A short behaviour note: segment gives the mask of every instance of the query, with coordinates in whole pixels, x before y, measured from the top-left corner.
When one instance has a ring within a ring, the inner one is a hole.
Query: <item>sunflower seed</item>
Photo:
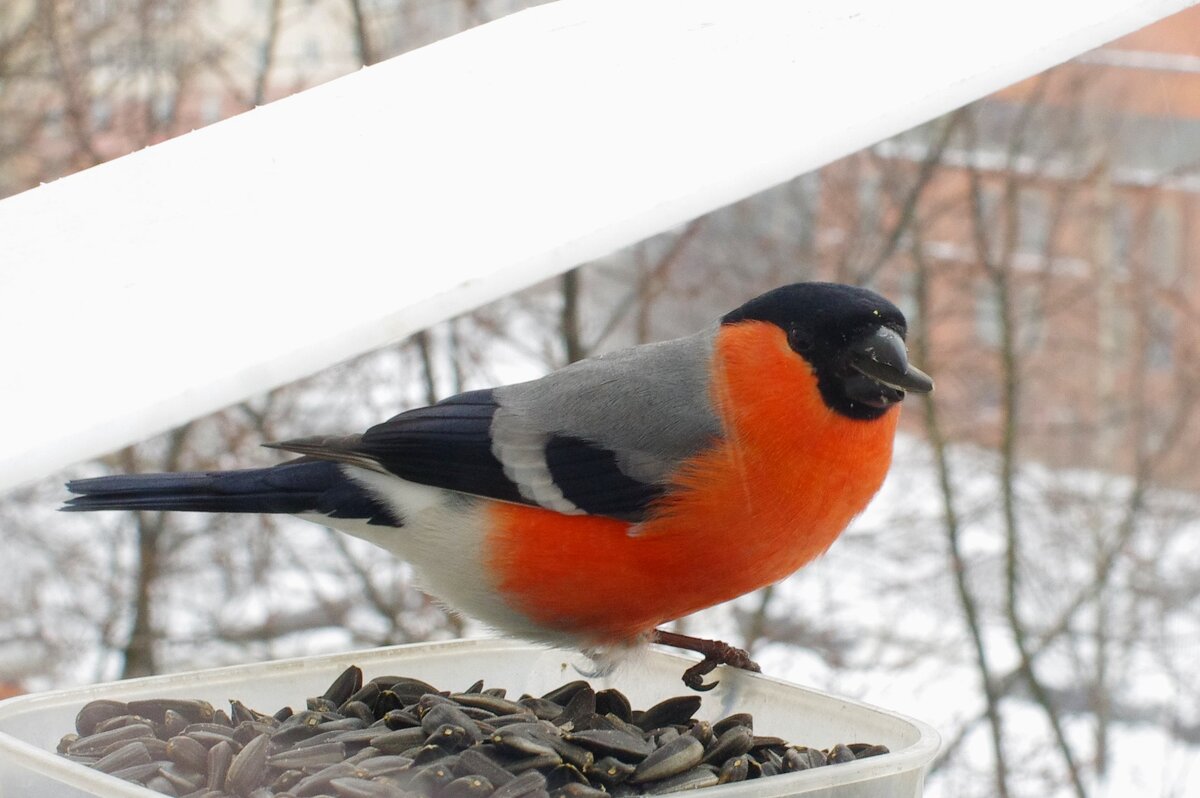
[[[167,741],[165,753],[167,759],[185,768],[198,772],[204,771],[207,763],[208,751],[203,744],[190,737],[179,735],[171,738]]]
[[[714,735],[719,736],[723,734],[731,728],[735,726],[743,726],[753,731],[753,716],[748,713],[737,713],[728,716],[718,721],[713,724],[713,731]]]
[[[600,755],[611,755],[626,761],[640,761],[653,751],[653,745],[641,738],[625,732],[613,730],[586,730],[566,735],[567,739]]]
[[[267,761],[270,743],[270,735],[262,734],[249,742],[231,761],[225,780],[225,789],[241,796],[246,796],[266,780],[267,772]]]
[[[163,739],[168,739],[182,734],[188,724],[187,718],[172,709],[168,709],[164,714],[164,721],[156,727],[156,732],[159,737]]]
[[[854,743],[847,746],[854,754],[857,759],[862,759],[889,753],[887,746],[858,743]]]
[[[264,761],[272,767],[286,770],[291,768],[309,773],[314,773],[330,765],[344,761],[346,754],[345,745],[340,742],[329,742],[309,746],[297,747],[267,756]]]
[[[595,760],[595,754],[586,748],[572,743],[552,733],[545,733],[535,729],[533,733],[535,738],[545,743],[568,764],[582,771],[591,766]]]
[[[613,714],[627,722],[632,722],[632,708],[628,698],[616,688],[609,688],[596,692],[596,711],[600,714]]]
[[[120,768],[113,770],[109,770],[108,775],[128,781],[134,781],[143,782],[158,774],[158,768],[162,767],[159,762],[140,762],[124,768]],[[174,792],[175,788],[173,787],[169,789]]]
[[[428,735],[419,727],[399,729],[382,733],[369,739],[369,744],[387,754],[398,754],[423,742]]]
[[[85,756],[91,755],[102,756],[126,743],[139,739],[145,738],[154,739],[154,730],[147,724],[134,724],[87,736],[83,736],[67,746],[67,754]]]
[[[230,715],[231,719],[235,725],[250,721],[265,721],[270,717],[254,711],[238,700],[232,699],[230,702]]]
[[[461,694],[451,694],[448,698],[462,706],[488,711],[494,716],[513,714],[523,712],[525,708],[519,703],[484,693],[463,693]]]
[[[823,766],[827,764],[826,756],[819,750],[807,748],[790,748],[783,757],[784,771],[791,772],[804,770]]]
[[[596,715],[596,695],[593,689],[585,683],[584,687],[574,692],[571,699],[565,706],[563,712],[554,719],[555,725],[562,726],[573,723],[587,716]]]
[[[488,723],[494,730],[504,726],[516,723],[533,723],[538,721],[539,719],[535,713],[527,709],[521,712],[508,715],[498,716],[491,719]]]
[[[146,778],[143,782],[147,788],[164,795],[171,796],[176,796],[181,794],[175,784],[161,775],[157,774],[153,774]],[[134,781],[140,781],[139,779],[123,774],[114,773],[113,775],[123,779]],[[189,790],[185,792],[193,792]]]
[[[208,752],[206,764],[206,783],[211,786],[218,785],[224,785],[227,774],[234,755],[233,743],[229,741],[221,741],[211,747]]]
[[[443,723],[432,732],[425,741],[425,745],[435,745],[453,751],[461,750],[475,742],[463,727],[448,723]]]
[[[648,731],[664,726],[675,725],[686,725],[701,705],[701,696],[689,695],[669,698],[654,705],[635,718],[633,722],[642,729]]]
[[[431,795],[438,793],[444,787],[456,778],[451,768],[441,763],[435,763],[417,771],[408,786],[409,790],[420,794]]]
[[[700,766],[662,780],[644,785],[645,794],[657,795],[712,786],[718,783],[718,775],[705,767]]]
[[[718,776],[718,784],[738,782],[746,780],[750,774],[750,769],[749,764],[751,760],[746,754],[727,759],[721,766]]]
[[[279,793],[287,792],[298,784],[306,776],[303,772],[296,770],[287,770],[280,774],[271,782],[270,787],[274,792]]]
[[[385,688],[396,694],[405,706],[417,703],[425,695],[436,695],[440,692],[431,685],[420,680],[406,677],[399,677]],[[386,683],[380,682],[381,688]]]
[[[140,724],[154,726],[154,722],[149,719],[139,715],[126,714],[109,718],[97,724],[93,733],[101,733],[125,726]]]
[[[365,684],[357,691],[350,696],[340,709],[344,712],[347,704],[358,702],[365,704],[374,711],[375,705],[383,691],[380,685],[376,683],[370,682]]]
[[[381,715],[381,719],[388,728],[393,730],[407,728],[420,727],[421,723],[420,719],[414,714],[398,708],[389,710]],[[379,706],[382,707],[382,697]]]
[[[753,734],[746,726],[732,726],[712,742],[706,750],[703,762],[720,763],[730,758],[739,756],[749,752],[753,744]]]
[[[312,796],[328,794],[333,780],[341,778],[356,778],[357,768],[353,765],[342,762],[330,765],[302,779],[290,789],[295,796]]]
[[[480,751],[480,747],[474,747],[466,750],[461,753],[454,767],[455,773],[460,776],[474,775],[484,777],[495,786],[500,786],[515,778],[512,774],[494,760]]]
[[[856,760],[854,754],[845,744],[837,744],[826,754],[829,763],[844,763]]]
[[[151,763],[152,759],[145,744],[140,741],[131,741],[99,759],[92,767],[106,773],[111,773],[118,770]]]
[[[476,775],[470,775],[457,778],[447,784],[442,788],[439,798],[484,798],[491,795],[494,791],[494,786],[487,778]]]
[[[635,766],[621,761],[612,756],[607,756],[598,760],[590,767],[584,770],[590,781],[599,782],[609,787],[627,781],[635,770]]]
[[[677,737],[651,753],[638,765],[630,779],[630,783],[641,783],[661,780],[687,771],[699,764],[704,757],[704,747],[697,739],[689,735],[683,735]]]
[[[700,741],[703,746],[707,747],[712,741],[714,736],[712,725],[707,721],[694,719],[688,723],[689,725],[686,733],[694,737]]]
[[[340,742],[349,747],[366,746],[374,739],[384,733],[380,727],[374,726],[369,726],[361,728],[337,731],[324,732],[297,745],[305,745],[317,742]]]
[[[369,725],[375,722],[376,718],[372,709],[367,703],[360,701],[348,701],[339,708],[339,712],[344,715],[348,719],[355,719],[361,721],[364,726]]]
[[[548,701],[558,704],[561,706],[566,706],[577,692],[585,688],[590,690],[591,688],[587,681],[580,680],[576,680],[564,684],[545,693],[541,698]]]
[[[130,714],[127,704],[118,701],[103,699],[98,699],[87,703],[79,711],[75,720],[75,727],[78,734],[83,737],[89,736],[96,730],[96,726],[108,718]]]
[[[505,784],[497,787],[491,798],[521,798],[537,791],[545,789],[546,779],[542,774],[536,771],[530,770],[514,778]]]
[[[311,711],[329,715],[337,715],[339,704],[322,696],[317,696],[306,699],[306,708]]]
[[[558,755],[546,742],[535,735],[532,730],[515,725],[499,728],[488,740],[503,749],[518,754],[535,756]]]
[[[163,763],[158,761],[158,775],[171,783],[179,794],[187,794],[195,791],[205,785],[204,764],[198,769],[188,768],[172,762]]]
[[[135,700],[127,703],[130,714],[140,715],[157,723],[163,722],[166,710],[171,710],[181,715],[193,723],[202,723],[214,721],[215,715],[214,708],[209,702],[200,700],[158,698],[154,699]]]
[[[535,714],[538,719],[547,720],[553,720],[563,713],[564,706],[547,699],[524,696],[517,703]]]
[[[409,770],[414,763],[410,758],[392,755],[377,755],[367,760],[357,763],[356,768],[370,778],[394,775]]]
[[[334,705],[335,709],[346,701],[363,686],[363,675],[361,669],[356,666],[352,665],[344,670],[329,686],[321,697]]]
[[[421,728],[430,736],[445,724],[460,727],[472,742],[479,742],[483,737],[482,733],[475,721],[465,713],[463,709],[451,703],[440,703],[431,707],[424,715],[421,720]]]
[[[523,773],[529,770],[536,770],[547,771],[562,764],[562,758],[555,753],[551,753],[533,756],[516,760],[508,763],[508,767],[509,771],[515,774]]]

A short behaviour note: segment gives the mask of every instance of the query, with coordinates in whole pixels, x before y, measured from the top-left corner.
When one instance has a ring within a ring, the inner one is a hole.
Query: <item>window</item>
[[[95,130],[100,131],[105,131],[111,128],[113,116],[112,104],[108,98],[101,97],[93,98],[91,110],[92,125]]]
[[[1046,253],[1049,245],[1050,227],[1050,212],[1046,192],[1042,189],[1031,187],[1022,187],[1018,193],[1018,250],[1024,253],[1042,255]]]
[[[1004,255],[1007,231],[1004,202],[1004,191],[997,185],[982,185],[980,192],[980,230],[973,232],[981,235],[987,247],[987,258],[993,262],[998,262]],[[974,249],[974,240],[969,244]]]
[[[1032,350],[1041,343],[1044,333],[1044,319],[1041,303],[1041,293],[1037,285],[1015,285],[1010,287],[1010,321],[1013,326],[1015,346],[1024,351]],[[988,281],[979,281],[975,311],[975,329],[978,340],[985,345],[998,348],[1002,343],[1004,322],[998,289]]]
[[[1149,266],[1152,274],[1162,284],[1172,284],[1177,276],[1180,257],[1180,237],[1181,221],[1178,207],[1173,204],[1158,204],[1151,215],[1148,246]]]
[[[1042,342],[1045,332],[1044,315],[1042,305],[1042,293],[1038,285],[1021,285],[1015,290],[1013,322],[1016,327],[1021,348],[1027,352],[1037,348]]]
[[[995,287],[986,281],[981,281],[978,285],[976,293],[975,316],[975,327],[976,335],[980,342],[988,346],[997,347],[1001,344],[1002,330],[1001,310],[999,300]]]
[[[1111,233],[1111,252],[1113,275],[1119,278],[1128,278],[1132,271],[1133,249],[1135,221],[1134,209],[1128,200],[1118,199],[1112,208]]]
[[[1148,314],[1145,356],[1146,367],[1152,369],[1169,369],[1173,362],[1173,356],[1174,320],[1168,312],[1157,312]]]
[[[154,98],[152,108],[153,116],[156,122],[161,124],[167,122],[172,118],[174,110],[174,97],[169,95],[160,95]]]

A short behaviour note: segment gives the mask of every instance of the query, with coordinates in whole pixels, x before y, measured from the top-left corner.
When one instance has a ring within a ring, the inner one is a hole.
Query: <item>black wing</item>
[[[515,503],[563,509],[562,505],[536,500],[530,486],[520,484],[519,472],[501,462],[493,446],[492,425],[500,406],[490,388],[456,395],[436,404],[404,412],[358,436],[337,439],[319,438],[272,444],[277,448],[381,470],[412,482]],[[572,436],[550,433],[540,436],[540,450],[526,455],[542,458],[553,484],[578,512],[633,521],[644,520],[650,504],[663,494],[665,486],[635,480],[620,469],[615,453],[595,443]]]

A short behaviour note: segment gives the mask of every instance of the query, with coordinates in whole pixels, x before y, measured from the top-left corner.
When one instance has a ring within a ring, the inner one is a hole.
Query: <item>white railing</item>
[[[0,202],[0,489],[128,444],[403,336],[804,172],[911,127],[1187,6],[1188,0],[967,1],[955,0],[564,0],[494,22],[265,107]]]

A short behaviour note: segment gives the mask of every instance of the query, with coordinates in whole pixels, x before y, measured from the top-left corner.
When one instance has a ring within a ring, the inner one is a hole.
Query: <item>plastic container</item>
[[[691,660],[656,650],[637,655],[609,676],[588,678],[589,660],[577,654],[506,640],[473,640],[403,646],[162,676],[12,698],[0,703],[0,798],[78,796],[148,798],[159,794],[70,762],[53,753],[59,738],[74,729],[74,717],[83,704],[97,698],[124,700],[153,697],[201,698],[221,707],[236,697],[251,707],[272,713],[285,705],[302,708],[306,697],[321,694],[336,675],[352,663],[362,668],[366,678],[389,674],[416,676],[444,689],[463,689],[481,677],[488,686],[506,687],[510,694],[539,694],[583,674],[597,687],[618,687],[637,707],[645,708],[666,697],[688,693],[679,678]],[[892,753],[854,762],[698,791],[705,798],[770,798],[799,795],[844,798],[912,798],[922,794],[924,773],[939,747],[939,736],[929,725],[864,704],[831,696],[766,677],[720,668],[716,674],[722,684],[705,696],[698,716],[713,720],[736,711],[752,712],[757,733],[778,736],[795,743],[824,748],[840,742],[867,742],[888,745]]]

